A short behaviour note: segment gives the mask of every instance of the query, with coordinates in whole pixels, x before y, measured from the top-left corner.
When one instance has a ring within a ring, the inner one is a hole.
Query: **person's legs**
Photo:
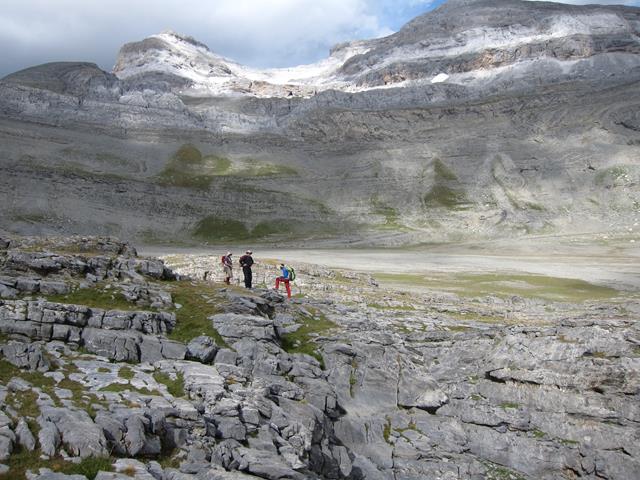
[[[279,290],[279,286],[281,279],[281,277],[276,277],[275,289],[278,290]]]
[[[287,297],[290,298],[291,298],[291,294],[290,281],[287,279],[285,279],[284,282],[287,293]]]
[[[252,271],[250,267],[243,267],[244,278],[245,288],[251,289],[252,287]]]

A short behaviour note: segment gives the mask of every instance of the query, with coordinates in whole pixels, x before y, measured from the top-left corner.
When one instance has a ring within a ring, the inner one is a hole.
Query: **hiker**
[[[288,298],[291,298],[290,277],[290,271],[282,262],[280,265],[281,276],[276,277],[275,290],[279,290],[280,281],[284,283]]]
[[[252,256],[252,250],[247,250],[245,254],[238,259],[244,275],[245,288],[250,289],[252,288],[252,266],[254,263]]]
[[[221,257],[221,263],[222,263],[225,276],[224,282],[229,285],[233,275],[232,269],[233,265],[232,260],[232,253],[227,251],[227,254]]]

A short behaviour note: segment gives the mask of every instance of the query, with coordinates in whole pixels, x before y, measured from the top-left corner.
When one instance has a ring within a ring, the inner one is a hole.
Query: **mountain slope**
[[[0,81],[0,136],[4,147],[0,155],[0,198],[6,199],[0,220],[5,229],[22,233],[60,232],[116,234],[148,241],[208,242],[318,239],[330,237],[383,244],[579,231],[627,231],[639,218],[640,72],[640,9],[625,7],[579,6],[512,0],[452,0],[435,11],[417,18],[390,37],[339,45],[326,60],[310,66],[259,71],[218,56],[196,40],[169,32],[123,46],[113,73],[102,72],[93,64],[49,64],[14,73]]]

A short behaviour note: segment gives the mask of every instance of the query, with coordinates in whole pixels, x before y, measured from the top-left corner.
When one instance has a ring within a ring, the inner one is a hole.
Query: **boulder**
[[[44,455],[51,457],[55,456],[60,443],[60,435],[57,428],[52,422],[46,421],[39,417],[38,421],[40,426],[40,430],[38,433],[38,441],[41,450]]]
[[[16,342],[12,341],[7,344],[0,346],[0,353],[8,362],[17,367],[44,372],[48,371],[51,365],[48,359],[44,354],[39,344]]]
[[[101,427],[95,424],[86,411],[82,410],[74,410],[67,408],[43,408],[41,412],[41,417],[44,421],[54,424],[68,453],[74,456],[85,458],[93,456],[97,457],[108,456],[107,442]]]
[[[140,342],[140,335],[138,332],[122,331],[113,331],[91,328],[88,327],[83,330],[81,340],[82,344],[86,350],[97,355],[103,356],[113,360],[124,362],[140,362],[140,355],[138,349],[138,345]]]
[[[8,460],[10,456],[13,451],[13,439],[1,429],[0,430],[0,461]],[[8,431],[7,433],[11,431],[6,427],[5,427]]]
[[[251,315],[225,314],[218,314],[210,317],[214,327],[228,343],[233,343],[238,340],[250,338],[259,341],[264,341],[275,342],[276,336],[273,321],[262,317]]]
[[[36,444],[35,438],[29,428],[27,423],[24,418],[20,418],[17,424],[15,429],[15,433],[17,437],[18,443],[24,448],[29,451],[34,451]]]
[[[186,359],[208,364],[212,363],[216,355],[218,348],[215,342],[211,337],[205,336],[200,336],[193,339],[188,343],[186,353]]]

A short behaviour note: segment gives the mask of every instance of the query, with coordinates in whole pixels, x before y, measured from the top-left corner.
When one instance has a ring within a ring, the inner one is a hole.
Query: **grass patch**
[[[512,409],[517,409],[521,406],[517,403],[511,402],[503,402],[499,405],[503,410]]]
[[[399,305],[395,306],[375,303],[370,303],[372,304],[367,304],[368,307],[379,310],[400,311],[417,311],[416,307],[411,305]]]
[[[453,325],[449,326],[446,326],[447,330],[454,332],[465,332],[471,329],[471,327],[460,325]]]
[[[390,438],[392,426],[390,417],[386,417],[386,421],[383,427],[383,439],[384,439],[386,443],[392,445]]]
[[[326,318],[323,313],[312,307],[306,307],[313,317],[301,315],[297,318],[302,327],[294,332],[286,334],[281,337],[281,345],[284,350],[289,353],[302,353],[312,356],[317,359],[324,368],[324,361],[317,349],[317,345],[313,339],[314,336],[322,334],[337,326],[336,324]]]
[[[135,387],[129,383],[125,384],[117,383],[113,383],[101,388],[99,391],[104,392],[112,392],[119,393],[127,391],[136,392],[140,394],[145,395],[161,396],[161,393],[156,390],[152,390],[145,388],[139,388]]]
[[[67,304],[82,305],[92,308],[97,308],[107,310],[118,310],[131,311],[140,310],[140,307],[135,304],[129,302],[120,292],[113,289],[106,289],[100,285],[94,288],[75,288],[67,294],[49,295],[45,297],[50,302]],[[147,308],[150,310],[156,310],[152,308]]]
[[[245,167],[237,173],[238,175],[245,176],[254,176],[258,177],[265,176],[293,176],[298,175],[298,171],[293,167],[277,164],[262,162],[250,159],[245,161]]]
[[[440,159],[436,159],[433,163],[434,172],[436,179],[442,180],[457,181],[458,179],[451,169],[449,169]]]
[[[237,220],[222,218],[214,216],[207,216],[198,222],[193,234],[197,238],[211,242],[227,241],[242,240],[250,238],[250,233],[245,224]]]
[[[241,165],[234,167],[230,159],[217,155],[205,155],[195,146],[187,144],[179,148],[174,155],[170,157],[164,168],[156,178],[157,183],[161,185],[204,190],[209,189],[214,178],[221,176],[243,177],[290,176],[298,175],[298,171],[290,166],[258,161],[253,159],[248,159],[241,161]]]
[[[462,209],[469,204],[465,191],[456,190],[447,186],[436,184],[430,189],[428,193],[424,195],[423,200],[424,205],[428,208],[444,207],[450,209]]]
[[[535,439],[536,438],[542,438],[546,436],[546,433],[538,429],[535,429],[531,431],[531,432]]]
[[[52,378],[44,376],[44,374],[40,372],[23,370],[13,365],[4,359],[0,359],[0,383],[5,385],[14,377],[19,377],[27,381],[36,387],[42,388],[55,386],[55,382]]]
[[[100,458],[92,457],[86,458],[77,464],[65,461],[60,457],[44,460],[40,459],[40,451],[38,450],[31,452],[19,446],[5,463],[10,468],[7,473],[0,475],[0,480],[11,480],[24,479],[28,470],[36,471],[41,468],[48,468],[55,472],[70,475],[83,475],[90,480],[93,480],[97,475],[99,471],[104,471],[109,472],[114,470],[112,465],[114,460],[110,458]]]
[[[276,237],[274,236],[290,238],[299,237],[304,234],[305,228],[304,224],[285,219],[275,219],[270,221],[264,221],[259,223],[254,226],[249,235],[249,239],[258,240],[267,237]],[[310,234],[313,230],[312,228],[309,232]]]
[[[377,196],[371,197],[372,213],[376,215],[384,217],[384,223],[377,226],[381,228],[395,230],[398,229],[402,229],[405,227],[399,222],[400,216],[397,210],[383,202]]]
[[[310,235],[328,235],[335,233],[333,228],[321,223],[299,222],[287,219],[276,219],[260,222],[251,228],[244,223],[237,220],[211,215],[200,220],[196,225],[192,233],[195,238],[212,243],[235,242],[249,240],[260,240],[268,237],[299,238]]]
[[[579,442],[574,440],[568,439],[564,439],[560,438],[562,439],[558,439],[558,442],[563,445],[568,446],[572,446],[579,445]]]
[[[35,391],[31,390],[23,392],[15,393],[13,392],[9,393],[6,398],[6,404],[12,407],[24,418],[37,418],[40,414],[40,409],[37,403],[38,395]],[[38,424],[34,422],[35,430],[29,425],[35,436],[39,430]]]
[[[118,377],[121,378],[129,380],[133,379],[135,375],[135,373],[130,367],[126,366],[123,367],[118,370]]]
[[[448,168],[440,159],[436,159],[433,163],[434,182],[430,190],[423,196],[422,201],[425,208],[437,208],[442,207],[453,210],[461,210],[467,208],[470,203],[465,192],[453,171]]]
[[[353,359],[351,363],[351,369],[349,381],[350,389],[350,396],[353,398],[355,391],[355,386],[357,382],[357,378],[356,374],[358,366],[357,360]]]
[[[169,334],[169,338],[175,340],[187,343],[192,339],[202,335],[206,335],[213,338],[218,345],[228,347],[214,327],[208,317],[223,312],[216,301],[211,285],[203,282],[180,281],[171,284],[171,292],[175,303],[183,305],[176,313],[176,325],[173,331]],[[223,299],[218,299],[221,304]]]
[[[68,378],[65,378],[58,383],[56,387],[67,389],[72,392],[72,400],[75,406],[84,410],[94,419],[97,413],[93,405],[100,405],[106,409],[108,406],[108,402],[100,399],[94,394],[86,391],[84,385]],[[54,395],[53,391],[47,393]]]
[[[225,174],[231,166],[230,160],[226,158],[214,155],[203,156],[199,149],[192,145],[183,145],[169,160],[162,171],[157,178],[158,183],[165,186],[174,186],[186,188],[201,189],[205,190],[209,188],[212,181],[215,176]]]
[[[628,170],[625,166],[619,165],[614,166],[599,170],[596,174],[594,180],[596,185],[615,184],[616,180],[628,174]]]
[[[485,466],[486,470],[484,478],[487,480],[527,480],[525,476],[515,471],[494,463],[487,461],[480,461]]]
[[[165,373],[161,372],[156,372],[152,375],[156,381],[165,385],[172,396],[177,397],[185,397],[184,386],[184,377],[182,373],[177,373],[175,378],[171,378],[171,376]]]
[[[428,276],[409,274],[378,273],[374,277],[382,286],[411,287],[409,286],[424,287],[438,291],[452,292],[464,297],[479,297],[486,296],[511,297],[515,295],[527,298],[537,298],[553,301],[564,301],[578,303],[591,300],[598,301],[612,299],[618,296],[619,292],[612,288],[592,284],[583,280],[537,275],[499,273],[477,274],[432,274]]]

